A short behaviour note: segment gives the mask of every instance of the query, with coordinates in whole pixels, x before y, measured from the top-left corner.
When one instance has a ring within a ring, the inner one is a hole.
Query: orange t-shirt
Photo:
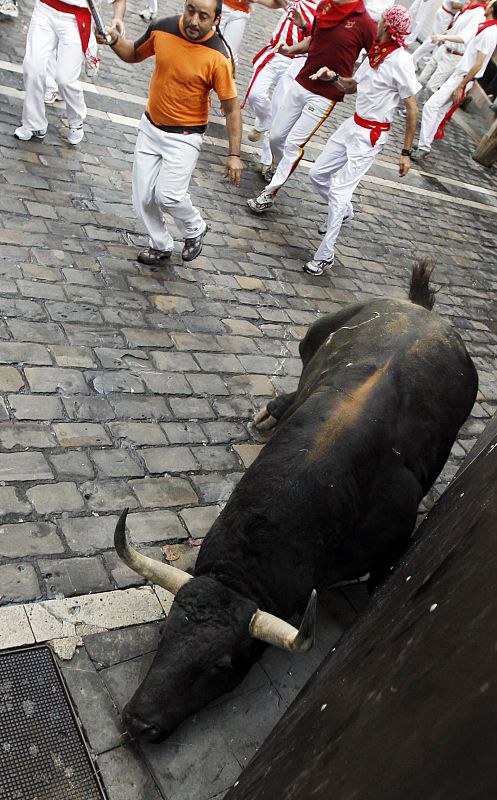
[[[230,57],[220,37],[215,31],[211,31],[203,38],[194,42],[188,39],[183,32],[181,16],[160,19],[152,23],[142,37],[135,42],[135,52],[138,62],[155,55],[157,61],[151,78],[147,108],[147,115],[151,122],[158,127],[199,128],[207,125],[210,108],[210,91],[214,88],[221,102],[237,96]]]
[[[249,2],[244,2],[244,0],[223,0],[223,4],[235,10],[243,11],[245,13],[250,13],[250,7]]]

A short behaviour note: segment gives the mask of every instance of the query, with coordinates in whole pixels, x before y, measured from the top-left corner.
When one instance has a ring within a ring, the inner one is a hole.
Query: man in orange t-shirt
[[[155,20],[135,43],[127,40],[114,29],[110,30],[110,46],[123,61],[136,63],[154,55],[156,61],[150,84],[147,108],[140,122],[135,150],[133,172],[133,202],[136,213],[143,221],[150,237],[150,246],[138,255],[138,261],[147,264],[162,263],[173,254],[173,239],[166,226],[163,213],[168,211],[185,238],[182,254],[183,261],[190,261],[200,255],[207,226],[200,213],[193,205],[189,193],[189,183],[200,153],[203,134],[207,126],[210,107],[210,91],[214,89],[223,105],[229,142],[229,152],[224,175],[238,187],[243,167],[240,157],[242,125],[240,107],[233,75],[233,60],[218,29],[221,13],[221,0],[186,0],[183,15]],[[104,45],[105,41],[101,36],[97,39]]]

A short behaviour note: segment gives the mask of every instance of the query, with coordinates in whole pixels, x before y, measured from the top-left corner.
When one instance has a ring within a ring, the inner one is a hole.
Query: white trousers
[[[57,59],[55,51],[48,62],[47,71],[45,91],[52,91],[58,93],[58,87],[56,79]],[[98,46],[93,29],[91,30],[87,52],[96,58],[98,50]],[[84,65],[85,61],[85,57],[82,53],[82,64]]]
[[[277,167],[274,177],[266,188],[267,192],[274,194],[281,188],[297,166],[304,154],[305,146],[311,138],[326,120],[334,107],[335,102],[316,94],[309,92],[293,79],[283,97],[270,131],[270,145],[274,161]]]
[[[303,59],[290,59],[285,56],[277,54],[259,71],[252,84],[247,100],[255,116],[254,126],[258,131],[269,130],[272,118],[272,99],[276,87],[295,61],[299,61],[299,66],[303,65]],[[257,71],[257,63],[254,70]]]
[[[420,134],[418,146],[423,149],[430,150],[437,130],[440,123],[453,104],[452,92],[460,83],[462,79],[462,74],[455,75],[453,74],[445,82],[429,99],[425,104],[422,113]],[[467,86],[467,90],[471,89],[472,83]]]
[[[374,147],[371,145],[370,130],[357,126],[352,117],[345,121],[329,139],[325,148],[309,172],[310,181],[322,198],[328,201],[328,218],[326,234],[314,256],[315,260],[329,260],[334,254],[334,247],[339,234],[344,216],[352,212],[351,198],[360,180],[368,170],[388,139],[388,132],[383,132]]]
[[[78,127],[82,125],[86,116],[86,107],[79,80],[82,58],[82,48],[76,20],[71,14],[62,13],[38,1],[34,9],[28,30],[25,55],[23,63],[24,84],[26,92],[22,115],[22,125],[31,130],[44,130],[47,126],[44,98],[48,63],[53,53],[57,54],[56,81],[61,95],[66,104],[69,127]]]
[[[445,11],[443,7],[440,7],[435,15],[431,34],[426,38],[424,42],[417,47],[412,54],[414,63],[417,64],[424,58],[428,57],[438,45],[431,41],[431,35],[441,34],[445,32],[453,20],[453,15]]]
[[[174,243],[164,220],[164,213],[168,212],[175,222],[184,238],[193,238],[205,230],[206,224],[197,209],[193,206],[189,193],[189,184],[200,153],[202,142],[202,135],[198,133],[185,134],[167,133],[157,128],[143,115],[140,121],[135,149],[132,179],[133,205],[137,215],[144,223],[150,237],[150,246],[155,249],[172,251]]]
[[[448,52],[443,44],[428,62],[419,77],[420,83],[428,89],[432,93],[437,91],[451,75],[458,64],[460,60],[461,56]]]
[[[238,63],[238,53],[244,33],[246,25],[251,14],[237,10],[223,4],[221,20],[219,28],[223,36],[226,40],[230,47],[236,64]]]
[[[411,27],[410,34],[405,39],[405,43],[408,45],[414,44],[423,26],[426,15],[430,5],[429,0],[414,0],[408,9],[411,19]]]

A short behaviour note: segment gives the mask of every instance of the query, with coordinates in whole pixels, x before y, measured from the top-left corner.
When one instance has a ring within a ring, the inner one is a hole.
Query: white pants
[[[53,53],[57,53],[56,81],[61,95],[66,103],[69,127],[80,127],[86,116],[86,107],[79,80],[82,58],[82,46],[76,21],[73,15],[60,12],[40,2],[34,8],[27,35],[26,51],[23,63],[24,84],[26,92],[22,115],[22,125],[31,130],[44,130],[47,126],[44,98],[48,63]]]
[[[437,46],[436,44],[431,41],[431,35],[442,34],[447,30],[453,19],[454,15],[445,11],[443,7],[440,7],[436,13],[434,20],[431,34],[427,37],[423,43],[417,47],[412,54],[414,63],[417,64],[424,58],[429,56]]]
[[[310,139],[326,120],[334,107],[335,102],[316,94],[309,92],[293,79],[283,97],[270,132],[270,144],[274,162],[278,166],[273,178],[266,188],[267,193],[275,194],[296,168],[304,153],[304,148]]]
[[[357,126],[352,117],[345,121],[329,139],[325,148],[309,172],[311,182],[322,198],[328,201],[328,218],[326,235],[314,256],[315,260],[329,260],[333,256],[335,243],[339,234],[344,216],[352,212],[351,198],[360,180],[369,169],[387,140],[389,133],[383,132],[373,148],[371,144],[370,130]]]
[[[411,27],[410,34],[405,39],[405,43],[409,45],[413,44],[417,39],[417,37],[423,27],[424,21],[430,5],[429,0],[414,0],[408,9],[411,19]]]
[[[47,68],[45,91],[50,91],[58,93],[58,87],[56,79],[57,57],[55,51],[51,57],[50,57]],[[91,30],[87,51],[93,56],[97,58],[98,46],[93,29]],[[85,61],[85,57],[82,53],[82,64],[84,65]]]
[[[463,76],[460,74],[456,75],[452,74],[447,80],[429,99],[425,104],[422,113],[420,134],[418,147],[429,151],[440,123],[454,103],[452,93],[456,87],[460,84]],[[468,84],[467,91],[471,88],[472,83]]]
[[[202,142],[202,135],[198,133],[185,134],[167,133],[157,128],[143,115],[140,121],[135,149],[132,180],[133,204],[136,214],[144,223],[150,237],[150,246],[155,249],[164,250],[173,250],[173,239],[167,228],[163,215],[167,211],[175,222],[184,238],[193,238],[205,230],[206,225],[199,212],[193,205],[189,193],[189,184],[200,153]]]
[[[428,62],[419,77],[420,83],[428,89],[432,93],[438,90],[450,76],[459,63],[461,56],[448,52],[443,44]]]
[[[233,9],[223,3],[221,20],[219,28],[223,36],[226,40],[230,47],[236,64],[238,63],[238,53],[244,33],[246,25],[251,14],[245,12]]]

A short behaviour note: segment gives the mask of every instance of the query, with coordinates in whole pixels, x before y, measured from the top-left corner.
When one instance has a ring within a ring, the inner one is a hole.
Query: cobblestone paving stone
[[[430,253],[437,261],[437,311],[457,327],[480,371],[480,397],[435,488],[434,497],[443,490],[497,406],[495,283],[495,216],[497,209],[495,169],[485,170],[470,159],[473,145],[465,130],[453,123],[423,172],[414,171],[402,182],[394,170],[404,123],[396,120],[387,149],[355,195],[355,220],[342,231],[334,272],[314,280],[300,270],[319,242],[315,226],[325,212],[308,187],[305,166],[300,167],[265,218],[251,216],[245,202],[262,188],[255,166],[257,153],[244,136],[245,173],[239,190],[221,180],[226,151],[223,121],[214,99],[211,124],[192,184],[192,194],[211,226],[201,258],[184,266],[177,250],[166,269],[142,266],[133,257],[145,239],[131,207],[130,177],[136,125],[146,96],[151,63],[127,66],[105,51],[96,86],[121,93],[114,97],[86,91],[89,110],[105,114],[88,117],[83,144],[71,149],[56,133],[64,110],[51,106],[46,141],[21,143],[11,136],[20,119],[22,76],[3,62],[21,66],[31,2],[22,2],[19,19],[1,21],[0,84],[0,147],[0,604],[8,604],[134,586],[142,581],[119,563],[111,547],[116,515],[127,505],[131,533],[140,550],[160,558],[163,543],[176,545],[184,568],[194,563],[197,545],[263,442],[250,427],[250,417],[276,392],[294,389],[299,371],[298,342],[313,319],[348,302],[380,295],[405,296],[413,259]],[[85,649],[64,668],[73,694],[93,696],[84,721],[112,798],[220,798],[301,684],[288,675],[295,669],[302,682],[315,665],[290,667],[283,654],[269,653],[239,692],[238,714],[250,693],[254,725],[247,734],[225,715],[200,715],[180,733],[172,751],[149,749],[141,760],[121,737],[117,710],[129,694],[157,637],[154,625],[87,639]],[[276,19],[273,13],[256,7],[248,29],[238,71],[241,94],[249,81],[251,57],[267,39]],[[315,158],[331,129],[351,113],[352,100],[346,100],[306,152],[307,160]],[[144,27],[130,1],[127,16],[128,33],[135,38]],[[162,14],[177,13],[181,4],[160,2]],[[190,773],[206,772],[202,786],[190,782]],[[207,746],[202,732],[211,724],[216,732]],[[88,685],[78,684],[73,677],[83,668]],[[350,616],[350,606],[338,616],[342,627]],[[122,116],[119,122],[105,117],[108,112]]]

